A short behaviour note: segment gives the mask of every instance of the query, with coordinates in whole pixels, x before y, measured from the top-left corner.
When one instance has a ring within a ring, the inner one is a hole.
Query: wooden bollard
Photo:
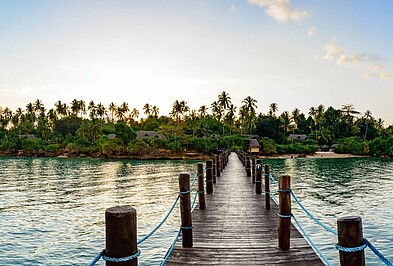
[[[212,160],[208,160],[207,162],[206,160],[206,190],[207,194],[212,194],[213,192],[213,162]]]
[[[215,185],[217,178],[216,178],[217,176],[217,155],[213,155],[213,165],[212,169],[213,177],[213,182]]]
[[[252,157],[252,167],[251,165],[252,171],[252,183],[255,183],[256,179],[256,168],[255,170],[256,162],[256,158],[254,157]]]
[[[342,247],[350,248],[359,247],[364,244],[363,236],[362,223],[361,217],[357,216],[348,216],[348,217],[337,218],[338,240],[338,244]],[[364,249],[362,250],[353,252],[349,252],[339,251],[340,261],[341,266],[365,266],[365,258]]]
[[[256,194],[261,194],[262,192],[262,161],[261,159],[257,159],[256,162],[255,170],[256,172],[256,178],[255,183],[256,181],[255,190]]]
[[[251,177],[251,168],[250,157],[248,156],[244,157],[247,159],[245,159],[246,161],[245,168],[247,176],[247,177]]]
[[[180,173],[179,178],[179,187],[181,220],[182,238],[182,247],[193,247],[192,230],[191,206],[190,189],[190,173]]]
[[[204,184],[203,163],[197,163],[197,167],[198,183],[198,195],[199,205],[199,209],[206,209],[205,197]]]
[[[289,250],[290,246],[290,237],[291,215],[291,204],[290,181],[290,176],[281,176],[279,180],[279,208],[278,231],[278,236],[279,248],[283,250]]]
[[[122,258],[130,256],[138,253],[137,244],[137,213],[135,208],[128,206],[118,206],[116,207],[108,208],[105,213],[106,239],[106,243],[105,256],[113,258]],[[106,266],[118,266],[116,265],[134,266],[138,265],[138,259],[137,258],[121,263],[106,261]]]
[[[217,173],[217,177],[221,177],[222,165],[221,167],[222,163],[222,160],[221,162],[222,156],[221,158],[221,153],[218,155],[216,155],[216,161]]]
[[[270,185],[269,170],[269,166],[267,165],[264,166],[265,186],[265,208],[268,210],[270,210]]]

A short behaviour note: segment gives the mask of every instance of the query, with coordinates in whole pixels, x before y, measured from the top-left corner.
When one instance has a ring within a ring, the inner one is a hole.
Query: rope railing
[[[137,241],[137,246],[141,245],[144,242],[152,236],[167,220],[175,208],[180,198],[180,195],[188,194],[191,193],[196,183],[198,178],[198,174],[195,174],[189,190],[183,192],[179,192],[174,202],[168,212],[162,220],[147,234]],[[105,249],[95,256],[95,258],[87,266],[92,266],[96,264],[101,258],[106,261],[117,262],[122,262],[131,260],[139,256],[141,252],[140,252],[139,248],[136,253],[130,256],[122,258],[110,258],[105,255]],[[160,265],[164,265],[167,260],[172,252],[175,245],[181,233],[182,226],[180,226],[174,241]],[[193,200],[191,208],[193,210],[196,205],[196,201],[199,191],[196,191]]]
[[[365,238],[363,240],[364,242],[362,246],[351,248],[346,247],[342,247],[336,243],[335,248],[344,252],[356,252],[364,249],[368,246],[372,252],[387,266],[393,266],[393,262],[389,260],[374,246]],[[318,219],[309,211],[307,209],[300,201],[297,197],[292,190],[287,191],[283,191],[277,190],[277,192],[290,192],[298,206],[304,211],[307,216],[317,224],[327,231],[331,233],[336,236],[338,235],[337,231],[322,222]],[[293,218],[298,228],[301,230],[302,234],[307,240],[314,250],[318,253],[320,257],[326,264],[326,265],[330,266],[331,264],[323,254],[317,247],[313,242],[299,222],[293,214],[289,215]],[[275,185],[279,185],[275,178],[269,173],[269,178]],[[274,194],[270,193],[272,199],[278,206],[278,201]]]

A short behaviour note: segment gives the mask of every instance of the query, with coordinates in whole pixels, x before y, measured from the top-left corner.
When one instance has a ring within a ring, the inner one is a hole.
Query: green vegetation
[[[136,108],[131,109],[125,101],[118,106],[112,102],[107,108],[102,104],[91,101],[87,104],[82,100],[74,99],[69,106],[59,100],[48,111],[40,99],[14,111],[0,107],[0,155],[55,156],[64,154],[70,156],[117,157],[143,157],[147,155],[158,157],[163,154],[196,153],[209,153],[221,148],[246,150],[251,135],[260,135],[261,152],[265,154],[292,153],[312,154],[321,147],[329,147],[333,144],[339,144],[335,152],[377,156],[393,156],[393,126],[383,128],[383,120],[373,118],[369,109],[362,114],[351,105],[342,105],[342,109],[326,108],[322,105],[310,108],[308,114],[303,114],[297,107],[291,112],[285,111],[278,115],[278,104],[271,103],[267,114],[256,113],[257,100],[248,95],[238,107],[234,106],[228,93],[223,91],[210,106],[203,105],[197,110],[191,110],[186,101],[176,100],[168,116],[160,116],[158,107],[146,103],[143,108],[144,118],[139,117],[140,113]],[[154,137],[137,138],[137,131],[154,131],[159,133]],[[307,135],[307,139],[301,142],[287,138],[291,134]]]

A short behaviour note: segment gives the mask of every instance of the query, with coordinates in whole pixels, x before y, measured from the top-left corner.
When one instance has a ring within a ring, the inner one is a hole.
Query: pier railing
[[[276,178],[271,174],[268,165],[262,165],[262,161],[257,162],[254,166],[255,157],[251,157],[248,153],[241,151],[237,151],[237,155],[245,167],[247,177],[252,177],[251,182],[254,183],[254,172],[257,177],[256,193],[261,194],[258,184],[259,180],[258,175],[264,174],[265,178],[265,203],[266,209],[270,210],[270,197],[279,207],[278,215],[279,219],[278,226],[278,245],[280,249],[287,250],[290,248],[290,224],[292,219],[304,237],[320,257],[326,265],[331,266],[331,263],[311,239],[307,232],[296,217],[291,210],[291,196],[305,214],[314,222],[325,230],[338,238],[338,243],[331,247],[339,250],[340,266],[352,266],[365,265],[365,260],[364,249],[368,247],[385,265],[393,266],[393,262],[389,260],[370,242],[365,238],[363,238],[362,221],[360,217],[356,216],[343,217],[337,219],[337,231],[333,229],[315,217],[301,202],[290,187],[290,176],[283,176]],[[270,190],[269,180],[276,186],[275,192],[279,194],[279,201],[276,197]]]
[[[173,241],[168,251],[159,265],[164,265],[170,256],[181,234],[182,236],[182,247],[192,247],[193,243],[192,236],[192,226],[191,211],[195,208],[197,199],[198,198],[200,209],[206,209],[205,196],[205,184],[207,194],[213,194],[213,183],[216,183],[217,177],[220,177],[228,162],[229,151],[223,151],[217,155],[213,155],[211,160],[206,161],[206,168],[203,163],[197,163],[197,171],[190,185],[190,173],[179,173],[179,192],[169,210],[164,217],[148,234],[137,240],[137,216],[136,209],[129,206],[120,206],[107,209],[105,213],[106,241],[106,248],[96,255],[88,265],[93,266],[102,258],[108,266],[115,265],[118,263],[127,263],[127,265],[138,265],[138,258],[141,254],[139,247],[155,233],[168,219],[180,201],[181,224]],[[191,193],[193,195],[191,202]],[[205,168],[206,180],[204,173]],[[197,188],[194,187],[197,183]]]

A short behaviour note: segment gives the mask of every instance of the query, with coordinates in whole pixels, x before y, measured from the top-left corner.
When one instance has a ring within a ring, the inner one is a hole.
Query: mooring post
[[[248,156],[245,157],[246,162],[245,166],[247,177],[251,177],[251,168],[250,157]]]
[[[256,162],[256,158],[254,157],[252,157],[252,168],[251,166],[252,170],[252,183],[255,183],[256,179],[256,168],[255,170]]]
[[[269,171],[269,167],[270,166],[266,165],[264,167],[265,191],[265,208],[268,210],[270,210],[270,184]]]
[[[279,208],[278,231],[278,236],[279,248],[283,250],[289,250],[290,246],[290,237],[291,215],[291,204],[290,181],[290,176],[281,176],[279,180]]]
[[[213,162],[212,160],[208,160],[207,162],[206,160],[206,190],[207,194],[212,194],[213,192]]]
[[[216,183],[217,171],[217,155],[214,154],[212,157],[213,161],[213,165],[212,169],[213,175],[213,181],[214,185]]]
[[[364,245],[363,233],[362,226],[362,222],[361,217],[357,216],[348,216],[348,217],[337,218],[338,240],[338,245],[340,261],[341,266],[365,266],[365,259],[364,248],[358,251],[352,252],[348,252],[342,251],[340,247],[347,248],[351,248],[360,247]]]
[[[221,154],[220,152],[217,156],[216,154],[217,161],[216,159],[217,173],[217,177],[221,177],[222,165],[221,167],[222,163],[222,159]]]
[[[130,266],[134,266],[138,265],[137,253],[139,253],[137,247],[137,213],[135,208],[128,206],[118,206],[116,207],[108,208],[105,213],[106,241],[105,256],[113,258],[122,258],[134,255],[135,253],[135,258],[131,260],[121,263],[121,265]],[[106,266],[116,266],[120,263],[114,262],[106,261]]]
[[[256,194],[261,194],[262,192],[262,161],[261,159],[257,159],[256,162],[256,168],[255,166],[256,174],[256,183],[255,190]]]
[[[190,174],[185,172],[186,173],[180,173],[179,178],[179,187],[181,220],[182,240],[182,247],[193,247],[192,230],[191,205],[190,190]]]
[[[205,196],[204,186],[204,182],[203,163],[199,162],[201,163],[197,163],[197,167],[198,183],[198,195],[199,205],[199,209],[206,209]]]

